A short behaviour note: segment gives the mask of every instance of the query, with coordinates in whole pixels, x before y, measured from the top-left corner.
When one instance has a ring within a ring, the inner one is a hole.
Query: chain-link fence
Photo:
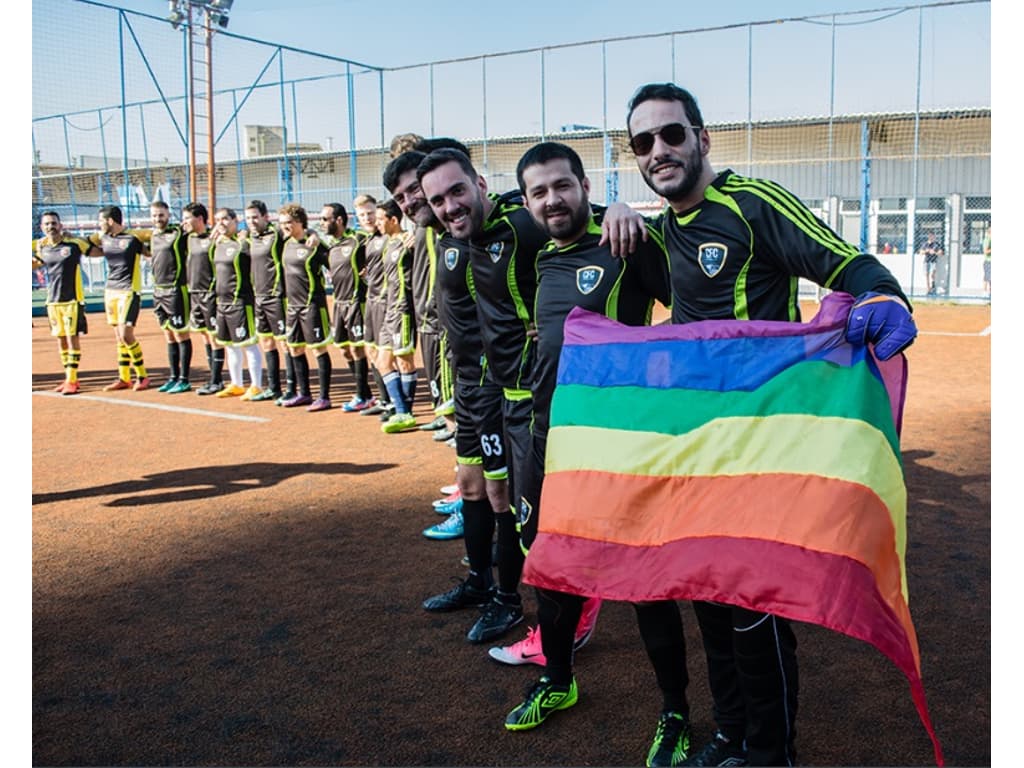
[[[971,298],[983,295],[982,241],[990,225],[990,4],[985,0],[927,4],[562,45],[398,68],[346,60],[215,30],[208,46],[197,23],[175,29],[165,19],[83,0],[33,0],[33,211],[57,210],[72,230],[94,226],[99,206],[119,203],[133,224],[145,224],[150,199],[164,199],[175,210],[193,198],[239,209],[255,197],[274,207],[291,200],[315,209],[327,202],[349,203],[359,193],[387,196],[380,179],[391,137],[402,132],[458,137],[472,149],[473,160],[496,192],[515,186],[514,167],[523,151],[538,140],[556,138],[573,145],[584,159],[596,202],[623,200],[648,211],[661,203],[643,182],[625,146],[625,106],[640,83],[673,80],[696,94],[711,134],[713,167],[775,179],[792,190],[844,237],[881,257],[911,294]],[[74,16],[77,39],[104,41],[84,58],[71,47],[50,44],[54,21]]]

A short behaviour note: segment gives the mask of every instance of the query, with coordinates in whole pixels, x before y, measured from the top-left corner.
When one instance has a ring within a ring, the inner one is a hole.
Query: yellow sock
[[[130,356],[132,366],[138,379],[146,378],[147,374],[143,359],[143,355],[140,342],[136,341],[127,349]]]
[[[118,367],[119,377],[122,381],[131,381],[131,358],[128,347],[122,342],[118,342]]]
[[[72,350],[67,353],[67,361],[65,365],[66,377],[69,382],[77,382],[78,378],[78,369],[81,356],[80,350]]]

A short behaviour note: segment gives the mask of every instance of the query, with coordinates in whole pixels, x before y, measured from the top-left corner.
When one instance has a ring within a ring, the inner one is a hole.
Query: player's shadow
[[[919,450],[910,450],[902,453],[909,502],[943,506],[954,509],[972,510],[979,506],[979,498],[966,487],[972,484],[991,483],[991,474],[962,475],[934,468],[921,462],[935,455],[933,451]]]
[[[322,463],[311,462],[289,463],[256,462],[252,463],[207,466],[163,472],[144,476],[138,479],[52,493],[33,494],[32,505],[99,496],[115,495],[120,496],[104,505],[112,507],[129,507],[190,501],[213,498],[248,490],[272,487],[287,479],[306,474],[335,475],[343,474],[360,475],[392,469],[399,465],[391,463],[377,463],[357,464],[346,462]]]

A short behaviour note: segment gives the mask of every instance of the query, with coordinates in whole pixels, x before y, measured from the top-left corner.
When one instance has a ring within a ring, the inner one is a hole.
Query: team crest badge
[[[60,258],[64,259],[70,257],[70,248],[67,246],[63,246],[57,250]]]
[[[714,278],[723,268],[726,262],[728,252],[728,248],[725,244],[714,242],[702,243],[698,248],[698,262],[703,272],[710,278]]]
[[[305,259],[310,251],[304,248],[297,249],[297,254],[301,259]]]
[[[584,295],[590,294],[600,283],[603,277],[604,271],[604,267],[591,265],[577,269],[577,277],[576,281],[578,289]]]
[[[498,263],[502,256],[504,244],[503,242],[495,242],[487,246],[487,250],[493,263]]]
[[[237,251],[237,249],[233,247],[229,247],[225,249],[226,253],[229,258],[233,258],[235,254]]]
[[[444,262],[446,267],[451,271],[455,269],[457,265],[459,254],[459,250],[456,248],[447,248],[444,253]]]
[[[520,500],[520,507],[519,522],[520,526],[525,526],[532,515],[533,507],[525,498],[521,497]]]
[[[349,258],[353,250],[352,246],[348,245],[342,247],[341,252],[343,258]]]

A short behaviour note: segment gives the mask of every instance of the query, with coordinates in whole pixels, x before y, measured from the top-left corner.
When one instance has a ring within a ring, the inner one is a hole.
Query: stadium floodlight
[[[170,22],[173,28],[177,30],[186,17],[180,10],[175,10],[165,18]]]
[[[224,12],[224,16],[230,10],[233,4],[233,0],[212,0],[210,3],[210,7]]]

